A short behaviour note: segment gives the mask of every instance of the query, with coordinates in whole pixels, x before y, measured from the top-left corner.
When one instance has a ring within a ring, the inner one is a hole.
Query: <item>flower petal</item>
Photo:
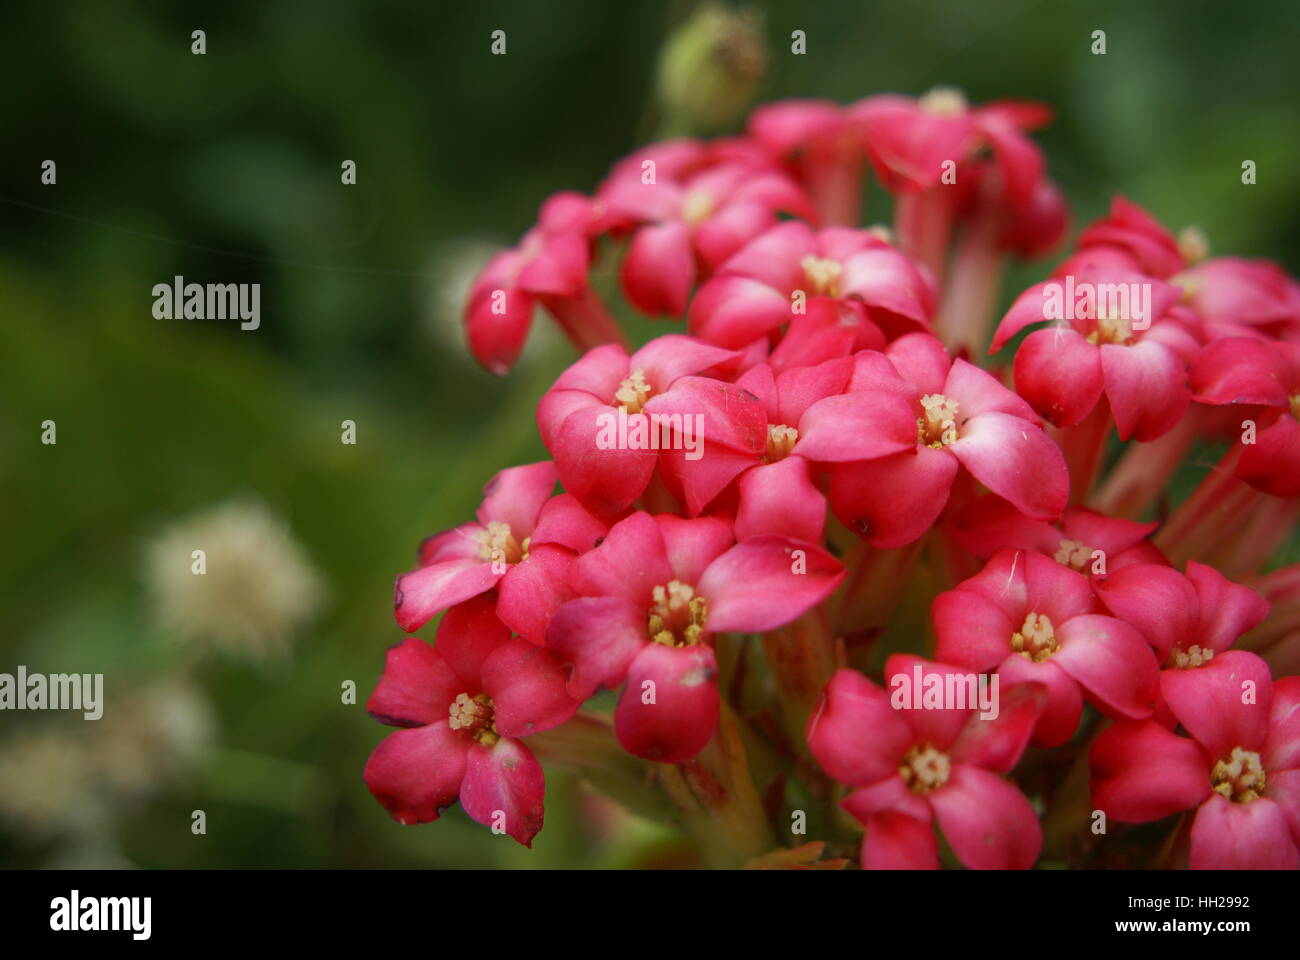
[[[958,470],[958,461],[946,452],[918,446],[913,450],[874,460],[836,465],[831,471],[829,497],[832,508],[839,520],[877,548],[895,548],[915,541],[931,527],[946,505],[953,480]]]
[[[1144,442],[1156,439],[1173,427],[1182,417],[1191,400],[1185,364],[1166,346],[1149,338],[1130,346],[1103,344],[1100,349],[1105,387],[1121,441],[1133,438]]]
[[[1300,770],[1300,677],[1288,676],[1274,682],[1269,725],[1269,732],[1262,758],[1266,769],[1271,775],[1275,771]],[[1300,804],[1296,804],[1295,820],[1300,824]]]
[[[534,644],[544,644],[547,625],[551,616],[561,604],[574,597],[566,576],[575,556],[572,551],[553,544],[531,545],[528,556],[510,568],[499,583],[497,615],[511,629]]]
[[[640,311],[653,315],[681,316],[684,312],[695,274],[695,262],[687,226],[681,220],[662,224],[649,224],[640,228],[634,235],[620,269],[620,281],[628,300]]]
[[[1069,475],[1063,455],[1058,447],[1039,427],[1017,416],[994,411],[976,415],[961,427],[958,440],[948,448],[978,481],[1031,517],[1042,519],[1056,519],[1066,507],[1069,491]]]
[[[1121,721],[1106,729],[1093,744],[1089,754],[1091,774],[1090,785],[1093,805],[1109,817],[1124,822],[1146,822],[1163,818],[1194,807],[1210,795],[1209,764],[1204,753],[1194,741],[1178,736],[1156,721]]]
[[[562,605],[551,618],[547,633],[547,646],[563,661],[573,665],[567,689],[576,699],[587,699],[599,688],[616,689],[624,680],[628,667],[647,641],[646,610],[621,597],[583,597]]]
[[[932,824],[927,820],[921,820],[904,813],[888,811],[869,816],[861,850],[861,865],[864,870],[936,870],[940,867],[937,850],[937,842]]]
[[[477,512],[477,518],[482,525],[494,520],[507,523],[515,537],[521,541],[532,533],[542,506],[551,496],[558,478],[558,472],[553,461],[544,461],[521,466],[508,468],[497,473],[485,486],[483,500]]]
[[[582,702],[570,696],[566,690],[567,672],[551,652],[521,638],[514,638],[496,649],[487,657],[482,666],[482,688],[493,700],[495,731],[504,737],[519,738],[556,727],[571,718]]]
[[[617,596],[625,598],[644,610],[649,608],[655,586],[665,584],[673,578],[661,530],[649,513],[637,512],[613,525],[601,545],[576,559],[570,569],[570,585],[582,596]]]
[[[806,738],[813,756],[833,779],[849,786],[867,786],[897,776],[900,762],[913,740],[911,729],[891,706],[889,693],[853,670],[839,669],[832,677],[808,721]]]
[[[447,719],[432,724],[394,732],[380,742],[367,760],[364,777],[368,789],[396,821],[407,825],[434,821],[458,798],[466,768],[466,757],[469,741],[449,728]]]
[[[826,518],[826,500],[811,478],[807,461],[799,456],[788,456],[774,463],[755,466],[740,476],[738,487],[739,497],[735,525],[735,539],[743,541],[766,535],[782,536],[810,543],[820,542]]]
[[[1007,773],[1018,763],[1047,702],[1049,691],[1045,686],[1035,683],[1022,683],[998,690],[997,716],[986,718],[978,710],[971,714],[949,753],[952,762],[970,764],[998,773]],[[1003,678],[999,674],[999,688]]]
[[[932,603],[932,616],[936,633],[935,659],[982,672],[990,671],[1009,655],[1012,634],[1019,628],[1003,608],[983,595],[972,590],[954,589],[939,594]]]
[[[386,657],[384,670],[366,705],[367,712],[382,723],[403,727],[423,726],[447,717],[450,704],[466,688],[442,657],[424,641],[411,637],[389,648]]]
[[[1051,659],[1037,663],[1021,654],[1013,654],[1005,659],[998,667],[1001,688],[1006,689],[1022,684],[1042,684],[1047,690],[1047,697],[1032,734],[1032,744],[1039,747],[1057,747],[1071,738],[1077,730],[1082,713],[1083,695],[1078,683]]]
[[[674,579],[690,584],[698,583],[709,565],[735,543],[731,522],[718,517],[687,519],[668,514],[654,517],[664,541],[666,554]]]
[[[1087,691],[1097,706],[1107,713],[1133,719],[1145,719],[1151,715],[1156,697],[1159,671],[1157,663],[1145,639],[1137,629],[1119,619],[1098,615],[1077,616],[1055,627],[1059,647],[1052,659]]]
[[[1254,752],[1264,747],[1268,734],[1272,682],[1267,665],[1255,654],[1233,649],[1217,655],[1202,667],[1164,670],[1160,675],[1160,692],[1176,719],[1215,761],[1227,757],[1236,746]]]
[[[1029,869],[1037,859],[1042,843],[1041,827],[1031,804],[1018,789],[998,776],[976,766],[958,763],[953,765],[950,778],[944,786],[927,795],[946,839],[960,861],[969,869]]]
[[[791,302],[785,294],[759,281],[740,276],[716,275],[701,286],[690,306],[688,316],[688,328],[692,334],[727,348],[738,349],[788,322],[791,316]]]
[[[531,847],[531,840],[543,826],[545,781],[542,767],[528,748],[518,741],[504,737],[491,747],[475,743],[468,752],[468,760],[461,790],[461,804],[467,814],[477,822],[502,830],[524,846]]]
[[[1078,424],[1093,410],[1102,394],[1103,381],[1099,350],[1076,331],[1065,325],[1057,325],[1050,328],[1034,331],[1025,339],[1016,352],[1014,363],[1016,389],[1038,413],[1058,427],[1068,427]]]
[[[1212,567],[1190,560],[1187,565],[1187,579],[1194,585],[1199,598],[1200,617],[1197,632],[1200,646],[1220,652],[1231,647],[1237,638],[1261,623],[1268,614],[1270,604],[1250,587],[1232,582]]]
[[[717,667],[713,649],[702,644],[676,648],[650,642],[634,659],[627,672],[627,680],[615,711],[615,731],[621,746],[638,757],[664,763],[682,763],[698,754],[712,737],[717,722],[720,699],[715,680]]]
[[[436,638],[435,650],[460,679],[462,685],[459,692],[481,693],[481,668],[484,661],[494,650],[510,639],[511,631],[496,615],[496,596],[491,594],[485,594],[450,608],[439,623]]]
[[[1197,641],[1199,598],[1193,584],[1184,576],[1172,568],[1156,564],[1136,564],[1112,571],[1109,576],[1096,579],[1093,584],[1096,594],[1110,612],[1138,628],[1155,649],[1160,663],[1164,664],[1175,645],[1185,649]]]
[[[1192,826],[1189,865],[1191,869],[1229,870],[1236,869],[1260,869],[1293,870],[1300,867],[1300,855],[1281,807],[1266,797],[1244,804],[1234,803],[1217,794],[1212,794],[1207,802],[1201,805]]]
[[[761,632],[788,624],[829,596],[845,575],[843,567],[827,552],[816,546],[782,537],[765,536],[748,540],[733,547],[710,564],[698,582],[698,592],[705,597],[708,605],[707,629],[711,632]]]
[[[476,560],[456,560],[434,563],[398,577],[395,586],[394,597],[395,619],[403,630],[410,632],[417,630],[441,611],[486,592],[500,580],[505,571],[495,572],[493,563]]]
[[[810,460],[826,462],[843,462],[875,459],[915,449],[917,442],[916,414],[912,403],[899,395],[881,392],[855,392],[828,397],[810,405],[798,423],[799,438],[793,452]]]

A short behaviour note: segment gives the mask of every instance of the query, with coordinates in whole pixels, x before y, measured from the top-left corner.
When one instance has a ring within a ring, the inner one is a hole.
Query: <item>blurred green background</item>
[[[547,822],[531,853],[450,811],[440,823],[407,829],[392,823],[361,783],[363,761],[385,731],[363,713],[387,646],[402,637],[391,616],[391,585],[425,535],[468,519],[494,470],[543,457],[532,404],[571,355],[541,318],[522,364],[504,381],[475,368],[461,345],[457,298],[492,245],[514,243],[550,191],[592,188],[613,161],[671,124],[655,103],[655,64],[666,37],[694,5],[566,0],[543,3],[19,3],[0,10],[0,614],[0,672],[104,672],[109,708],[96,724],[65,714],[0,714],[0,865],[279,866],[624,866],[691,862],[675,831],[623,816],[566,775],[548,775]],[[1102,212],[1116,191],[1146,206],[1172,228],[1200,224],[1216,252],[1273,257],[1296,273],[1300,250],[1298,6],[1277,3],[789,2],[758,3],[769,55],[757,99],[812,95],[842,100],[956,84],[974,101],[1011,96],[1046,100],[1059,114],[1040,140],[1080,223]],[[261,329],[242,333],[236,321],[154,320],[151,287],[178,274],[193,282],[261,283]],[[236,569],[207,560],[231,597],[186,617],[187,542],[241,560]],[[214,650],[213,636],[250,596],[258,603]],[[1047,269],[1041,263],[1013,270],[1007,298]],[[507,31],[508,55],[489,55],[492,30]],[[1257,161],[1258,185],[1240,185],[1241,160]],[[807,32],[807,55],[790,54],[791,30]],[[1107,55],[1089,53],[1093,29],[1107,31]],[[340,185],[340,163],[356,161],[357,185]],[[43,160],[57,161],[57,185],[39,183]],[[207,54],[190,54],[192,30],[206,30]],[[56,421],[57,445],[40,444],[42,421]],[[356,421],[357,444],[340,443],[342,420]],[[190,832],[194,809],[206,811],[207,835]],[[341,684],[351,680],[358,703],[341,703]]]

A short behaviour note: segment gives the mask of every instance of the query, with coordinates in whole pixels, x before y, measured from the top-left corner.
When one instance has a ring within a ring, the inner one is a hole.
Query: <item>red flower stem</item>
[[[574,297],[544,296],[539,298],[577,348],[583,352],[605,343],[618,343],[627,348],[628,343],[623,333],[599,297],[591,288],[587,287],[580,295]]]
[[[543,765],[562,767],[576,772],[598,789],[639,815],[670,822],[674,819],[672,807],[654,786],[654,764],[639,759],[622,749],[608,720],[603,716],[581,712],[559,727],[526,737],[525,744]]]
[[[1241,451],[1240,446],[1234,446],[1211,470],[1189,497],[1180,505],[1156,536],[1154,541],[1176,567],[1182,568],[1189,559],[1202,561],[1208,558],[1221,543],[1232,536],[1239,522],[1261,494],[1235,476],[1235,467]]]
[[[819,605],[789,625],[763,634],[763,646],[773,677],[786,735],[802,752],[806,751],[805,729],[807,720],[838,664],[834,637],[825,605]]]
[[[1263,622],[1240,638],[1236,644],[1237,648],[1261,652],[1292,634],[1300,634],[1300,564],[1293,564],[1267,573],[1248,584],[1270,603],[1269,613]]]
[[[861,212],[862,162],[855,152],[839,152],[831,149],[814,156],[806,163],[804,181],[807,185],[822,226],[838,226],[855,227],[860,224]]]
[[[720,709],[718,727],[710,743],[694,759],[678,765],[658,765],[656,769],[665,791],[676,806],[683,824],[694,835],[710,865],[718,867],[736,867],[772,849],[776,843],[751,775],[736,719],[730,707],[723,703]]]
[[[941,185],[920,192],[899,194],[895,206],[895,230],[900,247],[928,267],[935,282],[943,286],[944,270],[952,222],[952,212],[948,191]]]
[[[1162,436],[1148,443],[1131,442],[1089,501],[1095,509],[1112,516],[1135,519],[1167,489],[1169,480],[1187,455],[1200,433],[1203,422],[1200,408],[1193,405],[1175,427]]]
[[[997,298],[1001,285],[1006,258],[996,243],[995,225],[989,217],[962,230],[957,242],[954,258],[939,314],[938,330],[943,341],[955,355],[981,356],[989,343]]]
[[[1300,501],[1275,497],[1256,491],[1250,513],[1238,527],[1230,543],[1224,545],[1214,557],[1215,565],[1229,579],[1241,580],[1253,575],[1261,569],[1293,532],[1297,517],[1300,513]]]
[[[1093,486],[1101,463],[1112,422],[1109,404],[1102,398],[1086,418],[1072,427],[1051,431],[1060,446],[1065,457],[1070,479],[1070,505],[1079,505],[1085,503]]]
[[[864,545],[860,560],[852,570],[842,590],[835,623],[838,633],[854,633],[886,627],[893,613],[903,598],[904,588],[921,554],[924,536],[912,544],[900,548],[883,550]]]

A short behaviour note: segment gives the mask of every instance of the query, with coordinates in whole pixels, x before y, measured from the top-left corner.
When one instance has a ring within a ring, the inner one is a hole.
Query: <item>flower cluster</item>
[[[1198,230],[1177,235],[1126,198],[1079,232],[1066,259],[996,317],[1004,264],[1053,251],[1069,229],[1068,209],[1029,133],[1052,119],[1047,107],[1018,101],[972,106],[956,90],[870,97],[851,105],[793,100],[756,109],[741,136],[655,143],[618,162],[592,194],[555,194],[518,246],[492,258],[473,285],[464,314],[470,351],[488,371],[508,372],[541,305],[582,353],[539,399],[535,420],[549,460],[502,470],[487,485],[475,520],[425,539],[416,566],[396,579],[395,619],[410,634],[442,615],[432,642],[412,636],[393,648],[367,709],[396,730],[375,749],[364,774],[371,792],[400,823],[430,822],[458,799],[467,815],[529,846],[543,823],[544,762],[587,772],[633,771],[622,783],[664,793],[718,864],[808,863],[804,833],[840,852],[859,846],[862,867],[1030,868],[1036,864],[1286,868],[1300,866],[1300,678],[1281,676],[1300,667],[1300,568],[1272,568],[1300,506],[1300,285],[1276,264],[1209,256]],[[637,347],[628,343],[616,318],[632,310],[681,325]],[[1170,482],[1194,451],[1221,455],[1192,492],[1173,504]],[[868,174],[893,197],[891,226],[860,227]]]

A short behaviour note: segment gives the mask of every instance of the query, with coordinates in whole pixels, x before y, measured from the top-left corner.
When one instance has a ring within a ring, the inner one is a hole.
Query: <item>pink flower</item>
[[[1093,806],[1121,822],[1149,822],[1195,808],[1190,837],[1189,866],[1194,869],[1295,869],[1300,866],[1300,678],[1289,677],[1273,682],[1263,661],[1248,652],[1231,651],[1211,661],[1218,668],[1193,670],[1197,682],[1180,687],[1168,703],[1176,720],[1191,737],[1181,737],[1156,721],[1116,723],[1099,737],[1089,753]]]
[[[1160,680],[1174,682],[1188,669],[1209,665],[1213,657],[1228,650],[1238,637],[1259,624],[1268,613],[1268,604],[1252,588],[1233,583],[1212,567],[1191,560],[1185,575],[1166,565],[1138,564],[1115,570],[1110,576],[1093,582],[1098,597],[1111,613],[1138,628],[1152,645],[1160,663],[1177,671],[1164,670]]]
[[[557,478],[556,465],[547,461],[500,471],[485,487],[483,500],[477,512],[477,522],[464,524],[427,539],[420,547],[420,568],[398,577],[395,588],[395,616],[403,631],[417,630],[439,612],[496,587],[501,595],[497,613],[508,626],[534,643],[542,643],[549,614],[569,596],[566,577],[569,563],[577,553],[591,548],[608,527],[568,495],[551,498]]]
[[[1248,336],[1266,339],[1300,339],[1300,284],[1272,261],[1224,257],[1205,261],[1184,271],[1172,280],[1184,289],[1187,302],[1204,320],[1207,336],[1211,340],[1225,337]]]
[[[897,709],[889,692],[851,670],[841,669],[834,674],[807,725],[807,740],[815,758],[832,778],[854,789],[840,804],[866,827],[861,853],[863,869],[937,869],[939,862],[932,820],[936,820],[956,858],[971,869],[1030,869],[1041,848],[1041,829],[1030,802],[1002,776],[1017,764],[1043,705],[1044,691],[1037,683],[1002,689],[997,718],[982,719],[977,709]],[[885,676],[893,688],[897,676],[911,680],[918,669],[923,677],[961,674],[957,668],[908,655],[893,655],[886,661]]]
[[[1076,242],[1079,250],[1098,249],[1117,254],[1126,261],[1132,270],[1160,279],[1168,279],[1184,267],[1185,261],[1172,234],[1147,211],[1121,196],[1115,196],[1109,214],[1084,228]]]
[[[682,489],[689,515],[697,515],[733,482],[738,494],[735,527],[738,541],[762,535],[782,535],[809,542],[819,542],[826,518],[826,499],[813,483],[809,461],[795,452],[800,438],[799,428],[806,410],[818,400],[841,392],[848,382],[854,366],[852,359],[843,356],[812,367],[793,367],[776,376],[767,364],[754,365],[734,385],[758,398],[767,443],[761,451],[734,450],[706,439],[701,457],[692,460],[678,450],[664,457],[664,469]]]
[[[863,350],[883,350],[887,342],[884,333],[870,318],[868,308],[859,300],[828,297],[812,297],[807,301],[806,312],[792,316],[780,340],[767,357],[767,362],[777,375],[794,367],[811,367],[831,359],[846,357]],[[758,341],[766,348],[766,341]]]
[[[841,521],[877,547],[896,547],[916,540],[933,524],[943,510],[959,467],[1032,518],[1054,519],[1065,509],[1069,478],[1062,453],[1040,428],[1038,419],[1026,403],[985,372],[960,359],[953,361],[935,338],[915,333],[896,340],[882,353],[858,353],[854,375],[845,394],[820,400],[803,413],[796,453],[810,460],[833,463],[829,493],[832,508]]]
[[[603,311],[589,291],[587,277],[590,255],[587,231],[595,216],[590,199],[570,191],[553,195],[542,207],[538,225],[526,234],[517,247],[501,252],[491,259],[473,283],[464,309],[469,350],[486,369],[498,374],[506,373],[517,359],[530,329],[535,303],[541,300],[562,322],[575,312]],[[578,330],[569,331],[581,343]],[[609,333],[603,328],[590,333]]]
[[[778,212],[814,218],[810,202],[798,185],[759,152],[715,147],[692,141],[671,141],[639,151],[618,164],[596,194],[603,207],[602,225],[615,231],[634,230],[620,275],[624,292],[634,306],[646,313],[681,316],[698,275],[705,275],[756,235],[776,223]]]
[[[1051,320],[1053,325],[1030,334],[1018,348],[1015,359],[1016,389],[1037,411],[1058,427],[1072,426],[1087,418],[1105,391],[1121,439],[1152,440],[1164,434],[1181,419],[1190,401],[1186,369],[1199,344],[1176,307],[1179,289],[1105,260],[1109,255],[1084,253],[1073,256],[1055,272],[1053,279],[1030,287],[1016,299],[994,334],[990,352],[998,351],[1016,334],[1033,324]]]
[[[686,336],[668,335],[654,339],[629,357],[619,346],[609,345],[592,350],[563,373],[538,403],[537,419],[543,442],[554,458],[562,485],[593,513],[608,516],[626,509],[648,487],[661,450],[673,446],[672,436],[664,437],[663,424],[673,415],[692,417],[691,426],[702,423],[702,436],[728,449],[747,451],[763,449],[762,414],[755,399],[733,385],[705,377],[688,376],[734,361],[739,355]]]
[[[822,224],[829,226],[853,226],[859,222],[860,196],[866,152],[861,120],[854,110],[826,100],[804,100],[790,99],[762,106],[754,110],[749,119],[748,130],[751,137],[787,166],[813,198]]]
[[[726,260],[696,294],[689,311],[689,330],[700,338],[736,350],[776,331],[797,315],[812,297],[860,301],[871,321],[890,334],[903,330],[927,330],[936,299],[933,285],[912,262],[873,232],[831,227],[817,232],[800,221],[790,221],[773,226]]]
[[[960,163],[972,157],[982,147],[990,148],[1009,201],[1016,206],[1027,205],[1043,175],[1044,161],[1040,150],[1022,132],[1045,125],[1052,117],[1049,109],[1039,104],[1017,101],[992,102],[981,107],[970,108],[959,91],[949,88],[937,88],[919,99],[890,95],[870,97],[853,107],[865,128],[869,155],[879,178],[892,193],[925,190],[940,185],[946,162]]]
[[[1055,249],[1068,229],[1070,218],[1066,201],[1059,188],[1045,175],[1040,177],[1029,194],[1015,202],[1010,198],[995,165],[986,163],[972,166],[970,172],[964,172],[960,181],[960,202],[955,214],[958,220],[967,223],[967,233],[988,232],[999,251],[1010,252],[1027,259],[1041,257]]]
[[[1157,528],[1157,523],[1145,523],[1107,516],[1085,507],[1069,507],[1056,524],[1026,516],[1007,502],[991,495],[974,500],[953,519],[951,530],[958,543],[977,557],[985,560],[1001,548],[1034,550],[1086,576],[1106,574],[1136,563],[1161,563],[1165,560],[1159,550],[1145,538]]]
[[[1151,715],[1157,687],[1157,663],[1143,635],[1130,624],[1103,614],[1087,578],[1036,552],[1003,550],[994,555],[980,573],[936,597],[932,609],[937,638],[936,658],[980,672],[997,669],[1004,685],[1032,681],[1044,684],[1051,692],[1034,732],[1034,742],[1042,746],[1056,746],[1068,740],[1078,726],[1084,697],[1109,716],[1143,719]]]
[[[787,624],[826,598],[845,575],[837,561],[820,548],[781,537],[758,537],[735,546],[730,522],[716,517],[689,519],[638,512],[614,525],[600,546],[579,558],[570,571],[570,584],[579,597],[561,606],[551,618],[546,645],[573,668],[567,688],[575,698],[586,699],[599,688],[623,688],[615,713],[615,732],[624,749],[642,758],[678,764],[696,755],[710,740],[717,721],[719,697],[714,678],[718,667],[709,640],[715,632],[762,632]]]
[[[542,826],[544,782],[542,767],[520,738],[558,726],[573,715],[580,703],[566,694],[564,671],[549,652],[511,634],[495,617],[493,596],[483,595],[449,610],[439,626],[435,648],[412,636],[389,650],[383,675],[367,703],[368,712],[383,723],[404,728],[383,739],[367,761],[364,777],[369,790],[400,824],[433,822],[458,798],[467,814],[478,822],[499,827],[526,847]]]
[[[1239,478],[1266,493],[1287,498],[1300,497],[1300,343],[1268,342],[1253,338],[1235,337],[1215,341],[1204,347],[1193,361],[1190,374],[1192,387],[1198,402],[1215,405],[1239,404],[1246,408],[1243,413],[1254,417],[1256,430],[1253,443],[1244,444],[1235,472]]]

